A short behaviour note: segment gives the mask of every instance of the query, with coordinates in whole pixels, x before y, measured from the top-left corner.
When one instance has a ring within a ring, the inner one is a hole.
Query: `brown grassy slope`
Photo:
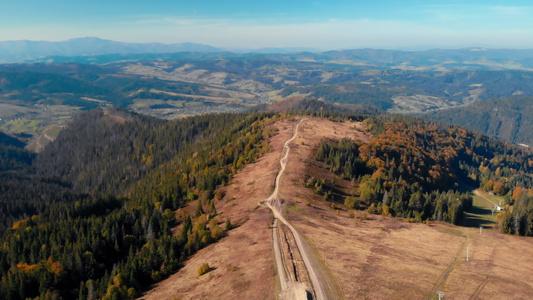
[[[274,150],[258,159],[256,163],[247,166],[233,178],[229,185],[222,188],[225,194],[223,198],[216,202],[216,208],[220,219],[230,219],[233,225],[239,226],[231,231],[228,236],[213,244],[201,250],[185,262],[185,266],[176,273],[160,283],[140,298],[143,299],[217,299],[274,299],[278,293],[272,246],[272,232],[270,228],[272,217],[269,209],[265,207],[259,207],[259,202],[268,197],[272,191],[276,175],[278,171],[282,148],[285,141],[291,137],[294,122],[278,122],[274,124],[279,130],[279,134],[271,138],[271,146]],[[197,271],[204,262],[215,269],[202,276],[197,276]],[[191,207],[195,208],[196,204],[192,203]]]
[[[444,291],[447,299],[528,299],[533,286],[533,239],[505,235],[493,230],[484,230],[480,237],[478,228],[466,228],[434,222],[430,225],[408,223],[401,219],[389,218],[369,214],[365,221],[362,212],[355,212],[355,219],[349,216],[351,211],[337,202],[338,211],[333,210],[330,202],[325,202],[321,196],[315,194],[313,189],[305,188],[301,179],[307,175],[335,180],[341,191],[348,192],[354,188],[354,184],[334,176],[314,161],[316,146],[324,136],[337,139],[348,136],[354,139],[364,139],[359,132],[352,130],[353,125],[334,123],[313,119],[302,123],[300,137],[292,143],[289,161],[281,186],[281,194],[289,206],[286,213],[295,227],[305,236],[310,246],[336,281],[345,299],[437,299],[435,292],[439,290]],[[466,248],[472,249],[470,262],[465,262]]]
[[[436,222],[430,225],[408,223],[403,220],[368,214],[368,219],[362,221],[364,213],[355,212],[356,219],[349,216],[352,211],[337,203],[338,210],[333,210],[330,203],[303,186],[302,179],[307,175],[335,180],[341,192],[350,193],[357,185],[333,175],[313,160],[317,144],[325,137],[337,139],[347,137],[368,141],[368,137],[355,129],[356,123],[338,123],[317,119],[310,119],[301,124],[299,137],[292,143],[288,166],[281,183],[281,193],[286,202],[286,213],[293,224],[305,237],[310,247],[336,282],[337,287],[345,299],[437,299],[433,292],[437,290],[445,291],[447,299],[528,299],[533,286],[529,279],[533,277],[533,239],[499,234],[493,230],[484,230],[480,237],[478,228],[464,228]],[[258,208],[258,203],[270,194],[279,165],[283,143],[290,138],[295,122],[279,122],[275,124],[281,132],[270,141],[274,151],[263,156],[254,164],[248,166],[234,178],[229,186],[223,188],[227,194],[215,204],[221,219],[228,218],[241,225],[220,241],[201,250],[186,262],[185,267],[144,295],[143,299],[275,299],[278,291],[272,252],[271,215],[267,208]],[[198,268],[205,262],[216,269],[200,277],[196,276]],[[465,263],[466,247],[472,249],[469,262]]]

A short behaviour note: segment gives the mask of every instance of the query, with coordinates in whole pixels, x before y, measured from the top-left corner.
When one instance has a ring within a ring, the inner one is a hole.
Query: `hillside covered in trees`
[[[529,145],[533,145],[533,113],[533,98],[529,97],[523,97],[521,98],[509,98],[493,99],[474,103],[464,107],[445,110],[439,110],[426,113],[420,116],[440,121],[451,123],[484,133],[516,144],[520,143]]]
[[[0,132],[0,171],[4,171],[18,169],[23,168],[29,164],[30,164],[34,156],[28,152],[24,151],[25,144],[19,140],[10,136]]]
[[[231,221],[217,214],[214,203],[219,197],[215,187],[227,184],[234,174],[270,150],[268,140],[276,130],[266,125],[295,115],[264,113],[202,115],[174,121],[164,121],[116,109],[96,109],[79,114],[42,153],[35,155],[25,152],[18,140],[0,134],[0,177],[0,299],[53,298],[132,299],[147,287],[176,271],[191,254],[224,236],[232,227]],[[471,195],[459,192],[460,186],[481,186],[506,196],[513,209],[502,213],[499,224],[503,232],[524,235],[533,235],[533,181],[530,176],[533,166],[533,155],[528,149],[521,149],[454,126],[442,126],[429,121],[395,116],[376,117],[335,113],[336,108],[324,104],[323,111],[307,112],[311,115],[328,117],[340,122],[346,118],[362,120],[375,137],[368,144],[343,140],[337,142],[325,141],[319,146],[316,158],[322,161],[334,172],[360,183],[360,194],[375,209],[385,213],[420,221],[428,219],[458,223],[462,213],[471,206]],[[292,111],[316,107],[320,102],[303,102]],[[175,212],[193,202],[196,206],[186,214]],[[314,186],[327,192],[327,184],[317,181]]]
[[[167,122],[135,115],[122,111],[97,109],[81,115],[41,154],[36,157],[32,166],[28,161],[20,171],[8,164],[9,169],[1,173],[5,180],[0,181],[0,240],[0,299],[23,299],[36,297],[69,299],[88,296],[107,299],[134,298],[140,290],[174,272],[190,254],[223,236],[231,226],[231,220],[218,219],[213,203],[215,187],[228,181],[229,177],[269,148],[266,140],[271,132],[264,131],[264,125],[273,121],[273,114],[249,114],[200,116],[179,121]],[[199,203],[194,214],[176,219],[174,212],[194,198]],[[178,221],[181,225],[181,231],[173,236],[170,230]]]
[[[460,221],[462,214],[472,206],[472,197],[467,193],[460,192],[460,187],[481,187],[506,197],[508,204],[513,205],[512,211],[502,212],[500,228],[503,232],[525,235],[533,235],[533,198],[529,191],[533,186],[533,153],[527,149],[519,148],[455,126],[445,126],[426,121],[398,116],[394,116],[369,118],[365,120],[367,127],[375,136],[370,143],[366,144],[345,139],[338,142],[325,141],[319,146],[316,159],[324,162],[330,169],[348,179],[357,179],[360,184],[360,196],[378,210],[384,213],[422,221],[427,219],[447,221],[457,225]]]

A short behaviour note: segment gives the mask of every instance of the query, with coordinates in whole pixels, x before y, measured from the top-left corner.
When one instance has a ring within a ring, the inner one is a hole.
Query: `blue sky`
[[[43,40],[58,41],[79,37],[92,36],[126,42],[152,42],[171,43],[192,42],[227,48],[296,47],[307,47],[321,49],[373,48],[406,49],[481,47],[502,48],[533,48],[533,1],[503,1],[487,0],[483,1],[427,0],[423,1],[373,0],[359,1],[331,0],[327,1],[275,0],[265,1],[157,0],[128,1],[118,0],[68,0],[0,0],[0,40]]]

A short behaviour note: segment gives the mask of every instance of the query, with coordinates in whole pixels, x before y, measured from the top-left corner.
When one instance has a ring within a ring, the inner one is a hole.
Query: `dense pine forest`
[[[116,110],[105,111],[97,109],[78,116],[47,149],[32,161],[33,157],[15,157],[6,163],[2,174],[0,201],[1,238],[0,259],[0,299],[22,299],[38,297],[45,299],[96,299],[132,299],[144,288],[177,270],[184,259],[199,249],[223,236],[231,226],[231,220],[219,219],[213,205],[215,187],[226,182],[234,173],[269,149],[267,139],[273,132],[264,130],[265,125],[275,120],[272,114],[245,114],[200,116],[172,122],[165,122]],[[200,200],[194,214],[176,219],[174,212],[194,199]],[[170,228],[181,223],[181,232],[172,235]]]
[[[231,221],[218,215],[214,204],[220,197],[215,187],[227,184],[234,174],[270,149],[268,140],[276,131],[268,126],[287,114],[265,113],[203,115],[174,121],[164,121],[116,109],[96,109],[79,114],[43,152],[36,155],[27,153],[16,139],[0,133],[0,299],[132,299],[149,286],[176,271],[191,254],[222,237],[232,228]],[[512,209],[499,214],[500,226],[502,232],[533,236],[533,154],[529,151],[453,126],[399,116],[349,116],[332,112],[327,108],[310,115],[329,117],[340,122],[347,117],[363,121],[374,137],[369,144],[347,140],[325,141],[319,145],[316,157],[337,174],[359,182],[361,196],[380,212],[419,221],[431,219],[459,223],[462,213],[472,205],[472,196],[461,191],[461,187],[481,187],[505,196]],[[190,215],[175,213],[193,202],[197,204]],[[315,186],[320,189],[324,183],[317,181]]]
[[[20,169],[30,164],[34,156],[23,149],[25,145],[17,139],[5,134],[0,132],[0,171],[4,171]]]

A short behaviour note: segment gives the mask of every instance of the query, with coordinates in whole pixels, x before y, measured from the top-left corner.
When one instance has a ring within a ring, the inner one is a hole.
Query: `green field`
[[[484,191],[477,189],[473,195],[473,205],[469,212],[465,213],[462,223],[463,226],[472,227],[478,227],[480,226],[494,228],[496,225],[496,219],[497,211],[492,216],[492,209],[496,203],[496,205],[500,203],[501,199],[503,203],[503,197],[489,194]]]

